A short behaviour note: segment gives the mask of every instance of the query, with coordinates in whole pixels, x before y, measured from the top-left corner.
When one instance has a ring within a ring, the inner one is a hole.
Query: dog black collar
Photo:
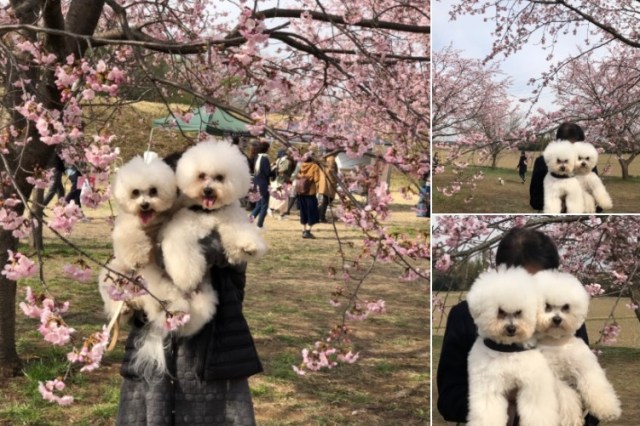
[[[223,206],[217,209],[204,209],[202,206],[198,205],[191,205],[193,206],[189,206],[188,209],[195,212],[208,213],[213,213],[217,212],[226,206]]]
[[[555,178],[558,179],[566,179],[571,177],[572,176],[565,175],[561,175],[551,172],[550,175]]]
[[[509,344],[504,344],[498,343],[490,339],[486,338],[483,341],[484,345],[490,349],[499,352],[504,352],[509,353],[526,351],[532,349],[532,347],[527,347],[522,344],[517,343]]]

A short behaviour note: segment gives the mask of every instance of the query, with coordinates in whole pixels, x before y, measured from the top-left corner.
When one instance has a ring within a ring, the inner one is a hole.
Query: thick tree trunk
[[[22,23],[37,25],[41,11],[44,15],[44,22],[48,27],[86,35],[93,34],[104,5],[104,1],[73,0],[69,6],[68,17],[66,23],[61,13],[60,0],[49,0],[45,2],[25,0],[12,0],[11,5]],[[8,169],[0,162],[0,171],[7,171],[14,179],[16,187],[6,186],[2,187],[2,195],[7,198],[18,192],[28,200],[32,191],[32,186],[25,180],[36,166],[45,167],[54,153],[54,147],[43,144],[33,126],[27,127],[24,117],[17,113],[14,108],[12,112],[12,120],[15,128],[24,131],[28,128],[31,141],[22,148],[7,155]],[[0,375],[14,374],[19,369],[20,363],[15,346],[16,340],[15,328],[16,318],[16,283],[0,275]],[[42,75],[42,69],[31,67],[27,73],[27,78],[39,85],[31,90],[49,109],[61,109],[60,95],[55,85],[51,73]],[[49,37],[44,45],[59,58],[64,58],[71,52],[81,55],[86,50],[86,45],[71,38]],[[21,78],[16,68],[8,67],[6,71],[8,85],[5,89],[5,95],[15,107],[22,103],[22,89],[18,90],[13,84]],[[8,232],[0,229],[0,269],[6,264],[8,257],[7,249],[16,252],[18,241]],[[24,213],[24,205],[17,212]],[[44,3],[44,10],[40,10]]]
[[[20,361],[16,351],[15,340],[16,306],[15,304],[16,296],[16,282],[8,280],[5,276],[0,276],[0,377],[7,377],[18,373],[20,369]],[[11,233],[0,229],[0,265],[6,265],[8,258],[7,248],[15,251],[17,244],[16,239],[12,237]]]
[[[624,180],[628,179],[630,175],[629,172],[629,167],[631,163],[636,157],[639,153],[633,153],[629,155],[629,157],[625,159],[622,155],[618,156],[618,160],[621,168],[623,181]]]

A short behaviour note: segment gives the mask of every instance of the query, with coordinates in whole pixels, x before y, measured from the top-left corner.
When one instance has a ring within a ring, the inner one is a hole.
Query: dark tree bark
[[[66,19],[62,14],[59,0],[11,0],[11,6],[15,9],[21,24],[37,25],[41,14],[46,27],[78,34],[93,35],[105,1],[95,0],[90,1],[75,0],[71,3]],[[14,126],[21,131],[20,137],[24,137],[24,133],[28,133],[33,140],[18,151],[14,149],[6,156],[8,164],[0,163],[0,171],[6,171],[13,178],[15,186],[2,186],[2,197],[11,197],[17,190],[26,200],[30,197],[33,187],[26,180],[30,172],[37,166],[46,167],[54,153],[54,147],[42,143],[34,126],[28,126],[24,118],[14,110],[12,120]],[[16,319],[16,283],[0,275],[0,377],[14,374],[19,371],[20,361],[16,351],[15,323]],[[22,91],[15,88],[12,83],[26,76],[32,82],[27,88],[33,94],[49,109],[61,109],[60,94],[53,81],[53,75],[48,71],[33,67],[26,71],[27,75],[22,74],[14,67],[7,68],[7,95],[14,107],[22,103]],[[48,34],[45,40],[45,47],[59,58],[65,58],[70,52],[81,56],[86,50],[87,44],[72,38]],[[0,265],[6,265],[8,257],[7,250],[16,251],[18,244],[17,240],[11,233],[0,229]],[[36,37],[26,32],[27,36]]]

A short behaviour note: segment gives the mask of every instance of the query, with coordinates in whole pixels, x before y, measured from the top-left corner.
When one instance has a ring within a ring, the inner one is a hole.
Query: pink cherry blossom
[[[14,253],[12,250],[8,250],[9,255],[8,262],[4,267],[1,273],[3,275],[10,280],[16,281],[20,279],[30,277],[36,274],[37,272],[34,262],[24,255],[18,252]]]
[[[44,400],[57,403],[58,405],[65,406],[72,404],[74,401],[73,397],[69,395],[60,396],[53,392],[60,392],[64,390],[66,386],[64,382],[60,379],[55,379],[51,381],[46,381],[45,383],[39,382],[38,389]]]

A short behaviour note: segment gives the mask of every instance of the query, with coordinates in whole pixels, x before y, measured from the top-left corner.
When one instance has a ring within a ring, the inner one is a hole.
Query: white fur
[[[592,171],[597,164],[598,158],[598,153],[596,149],[592,144],[584,142],[577,142],[573,145],[577,156],[574,172],[584,192],[585,202],[585,213],[594,213],[597,205],[603,209],[608,210],[613,207],[612,199],[606,189],[598,175]]]
[[[178,287],[184,291],[190,291],[201,282],[207,269],[207,263],[199,241],[214,230],[218,231],[227,257],[231,263],[238,263],[262,256],[266,251],[266,245],[258,229],[250,223],[245,212],[240,206],[239,199],[246,195],[250,187],[250,175],[246,159],[237,147],[227,142],[206,141],[194,146],[185,152],[177,164],[176,178],[183,197],[181,202],[183,206],[159,232],[166,271]],[[189,210],[193,206],[201,207],[204,211]]]
[[[140,375],[148,380],[167,371],[164,350],[170,332],[165,328],[168,312],[183,312],[190,315],[189,321],[174,332],[178,336],[189,336],[197,333],[215,314],[218,297],[203,271],[198,283],[184,292],[155,264],[153,250],[156,243],[156,235],[161,225],[168,220],[176,201],[177,185],[173,170],[161,160],[155,159],[147,163],[140,157],[136,157],[118,170],[114,183],[114,195],[119,211],[112,236],[115,258],[107,265],[109,269],[126,276],[141,276],[146,284],[150,294],[127,301],[120,321],[127,321],[134,309],[142,309],[149,320],[135,344],[137,349],[133,359],[133,367]],[[100,272],[99,283],[100,293],[104,301],[105,311],[110,318],[114,315],[116,303],[109,296],[107,289],[118,276],[105,268]],[[190,254],[192,246],[185,252]]]
[[[469,405],[468,426],[494,426],[507,424],[508,417],[507,412],[508,403],[506,395],[517,388],[517,405],[521,426],[555,426],[559,424],[558,402],[554,390],[554,378],[543,355],[536,349],[509,353],[490,350],[483,342],[485,337],[502,344],[520,343],[528,347],[534,345],[533,335],[535,328],[538,303],[533,277],[521,268],[483,272],[473,284],[467,296],[467,300],[471,314],[478,329],[479,336],[472,348],[468,360],[469,384]]]
[[[620,403],[613,388],[599,364],[597,358],[581,338],[576,337],[575,333],[585,321],[588,312],[589,296],[581,283],[572,275],[555,271],[541,271],[534,276],[540,297],[536,332],[539,350],[543,353],[555,375],[562,382],[558,385],[563,398],[561,405],[562,426],[578,426],[583,424],[582,402],[588,411],[602,421],[609,421],[619,418],[621,414]]]
[[[177,196],[177,186],[175,176],[171,168],[159,158],[146,163],[139,155],[128,162],[118,170],[113,183],[113,195],[119,210],[112,233],[114,254],[121,264],[131,269],[135,269],[150,262],[156,234],[161,224],[167,221]]]
[[[583,213],[585,209],[583,191],[578,181],[573,175],[577,155],[570,141],[557,141],[549,144],[543,152],[543,157],[548,168],[548,172],[543,181],[544,191],[544,213],[561,213],[563,199],[565,203],[567,213]],[[566,178],[557,178],[551,175],[551,173],[564,176],[569,176]]]

